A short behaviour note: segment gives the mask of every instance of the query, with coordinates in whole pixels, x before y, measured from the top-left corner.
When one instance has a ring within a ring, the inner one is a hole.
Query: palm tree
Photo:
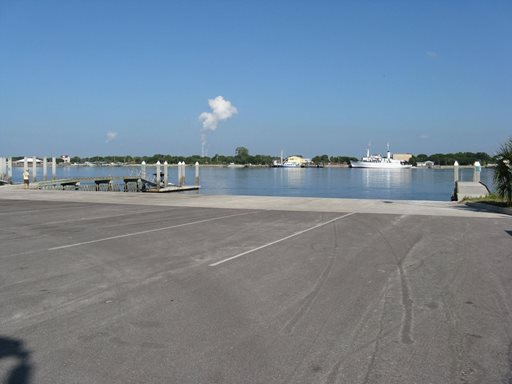
[[[507,205],[512,206],[512,136],[508,141],[501,145],[496,156],[497,160],[497,165],[494,171],[494,183],[499,196],[507,201]]]

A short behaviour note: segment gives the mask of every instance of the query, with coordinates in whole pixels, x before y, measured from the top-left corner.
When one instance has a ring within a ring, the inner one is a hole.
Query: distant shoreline
[[[78,167],[82,168],[93,167],[140,167],[142,164],[95,164],[91,165],[79,164],[65,164],[59,163],[56,167],[63,168],[71,168]],[[432,170],[441,169],[453,169],[454,165],[435,165],[431,167],[419,166],[414,166],[413,169],[434,169]],[[350,168],[350,165],[346,164],[324,164],[323,168]],[[229,164],[199,164],[200,167],[223,168],[227,168]],[[248,164],[241,168],[274,168],[269,165],[258,165]],[[474,165],[460,165],[458,169],[474,168]],[[152,167],[156,166],[156,163],[147,163],[146,167]],[[13,168],[22,168],[24,164],[18,165],[13,165]],[[177,167],[178,164],[173,163],[168,165],[168,167]],[[196,165],[190,162],[190,164],[186,164],[186,166],[193,167]],[[37,164],[37,168],[43,168],[43,164]],[[489,165],[487,166],[482,166],[482,168],[495,168]],[[47,163],[50,167],[51,162]],[[305,167],[308,168],[317,168],[315,167]],[[159,165],[163,167],[163,163]],[[33,167],[29,164],[29,168]]]

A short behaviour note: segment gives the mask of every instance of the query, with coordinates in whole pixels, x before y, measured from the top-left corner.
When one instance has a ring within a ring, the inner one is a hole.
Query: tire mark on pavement
[[[385,309],[386,299],[387,293],[389,289],[389,280],[386,282],[386,286],[384,290],[384,301],[383,308],[381,312],[381,315],[379,319],[379,330],[377,335],[375,339],[374,347],[369,364],[368,365],[366,373],[364,379],[363,384],[368,384],[369,382],[370,376],[374,368],[376,359],[380,349],[380,345],[382,337],[384,330],[384,324]],[[332,383],[327,383],[330,384]]]
[[[313,288],[304,298],[299,308],[292,317],[285,325],[280,332],[286,334],[291,334],[294,330],[296,325],[299,321],[310,309],[314,301],[318,295],[321,289],[328,278],[335,260],[335,256],[333,253],[329,258],[328,264],[324,269],[318,278]]]
[[[396,265],[399,274],[402,297],[401,301],[403,310],[401,334],[401,342],[404,344],[410,344],[414,343],[412,336],[413,312],[413,304],[414,302],[411,297],[410,289],[406,272],[404,268],[404,262],[407,257],[414,249],[418,243],[419,239],[416,239],[413,244],[405,254],[401,257],[398,255],[393,246],[381,230],[378,227],[377,230],[387,245],[390,250]]]
[[[404,310],[403,321],[401,336],[402,343],[407,344],[411,344],[414,342],[411,336],[413,317],[413,300],[411,299],[410,290],[406,274],[403,267],[403,260],[398,265],[399,274],[400,274],[402,297],[402,305]]]
[[[373,344],[373,351],[371,361],[368,365],[365,376],[366,380],[370,375],[381,347],[381,344],[386,337],[397,331],[400,325],[396,325],[385,329],[384,324],[384,319],[387,313],[385,309],[392,276],[389,276],[384,287],[383,287],[375,304],[368,307],[355,327],[350,337],[350,346],[343,352],[338,352],[339,356],[337,361],[332,366],[326,378],[325,384],[335,384],[338,380],[341,368],[349,361],[350,361],[359,353]],[[369,340],[364,341],[363,343],[358,345],[359,340],[367,333],[366,329],[369,321],[376,315],[377,307],[380,313],[378,321],[379,329],[376,335]]]
[[[285,325],[282,329],[280,333],[289,334],[293,333],[296,325],[305,314],[310,310],[312,305],[329,276],[337,256],[338,246],[338,233],[336,223],[334,221],[333,230],[333,240],[334,242],[332,251],[329,257],[328,263],[316,281],[312,289],[304,298],[299,308],[292,317]]]
[[[512,343],[509,343],[507,353],[507,365],[508,365],[506,374],[505,375],[504,383],[507,384],[512,384]]]

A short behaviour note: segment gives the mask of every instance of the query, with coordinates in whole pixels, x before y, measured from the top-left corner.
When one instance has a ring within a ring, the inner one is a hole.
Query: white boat
[[[389,150],[389,143],[387,150],[387,155],[385,158],[378,154],[370,155],[370,148],[368,147],[366,156],[362,157],[360,161],[351,161],[351,167],[356,168],[365,168],[404,169],[412,168],[412,165],[408,164],[401,160],[393,159]]]
[[[227,167],[230,168],[245,168],[246,166],[247,165],[241,164],[230,163]]]
[[[300,168],[301,166],[301,164],[296,162],[290,161],[286,161],[280,165],[282,166],[280,167],[289,168]]]

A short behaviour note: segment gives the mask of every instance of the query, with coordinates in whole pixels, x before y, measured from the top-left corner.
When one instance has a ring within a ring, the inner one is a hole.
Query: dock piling
[[[37,160],[36,156],[33,156],[32,159],[32,181],[33,183],[37,181]]]
[[[168,162],[166,161],[164,161],[164,187],[167,187],[168,183]]]
[[[141,166],[141,179],[146,179],[146,162],[144,161],[142,161]]]
[[[180,160],[178,163],[178,178],[177,183],[179,187],[183,186],[181,185],[182,175],[182,164]]]
[[[4,157],[0,157],[0,180],[4,180],[6,176],[6,160]]]
[[[9,157],[7,161],[7,179],[9,183],[12,183],[12,157]]]
[[[46,181],[47,181],[47,166],[48,166],[47,162],[47,158],[45,157],[43,157],[43,180]]]
[[[182,169],[181,178],[182,178],[180,182],[180,186],[184,186],[186,182],[186,178],[185,174],[186,170],[186,165],[184,161],[182,163]]]
[[[480,181],[481,165],[479,161],[475,161],[474,166],[474,175],[473,180],[475,183],[479,183]]]
[[[161,170],[161,163],[158,161],[157,160],[156,167],[156,173],[155,177],[156,187],[158,191],[160,188],[161,180],[160,176]]]
[[[459,180],[459,164],[456,160],[454,163],[454,182],[460,181]]]
[[[198,186],[199,186],[199,164],[196,160],[195,167],[195,185]]]
[[[56,158],[54,157],[52,157],[52,180],[55,180],[56,178]]]

